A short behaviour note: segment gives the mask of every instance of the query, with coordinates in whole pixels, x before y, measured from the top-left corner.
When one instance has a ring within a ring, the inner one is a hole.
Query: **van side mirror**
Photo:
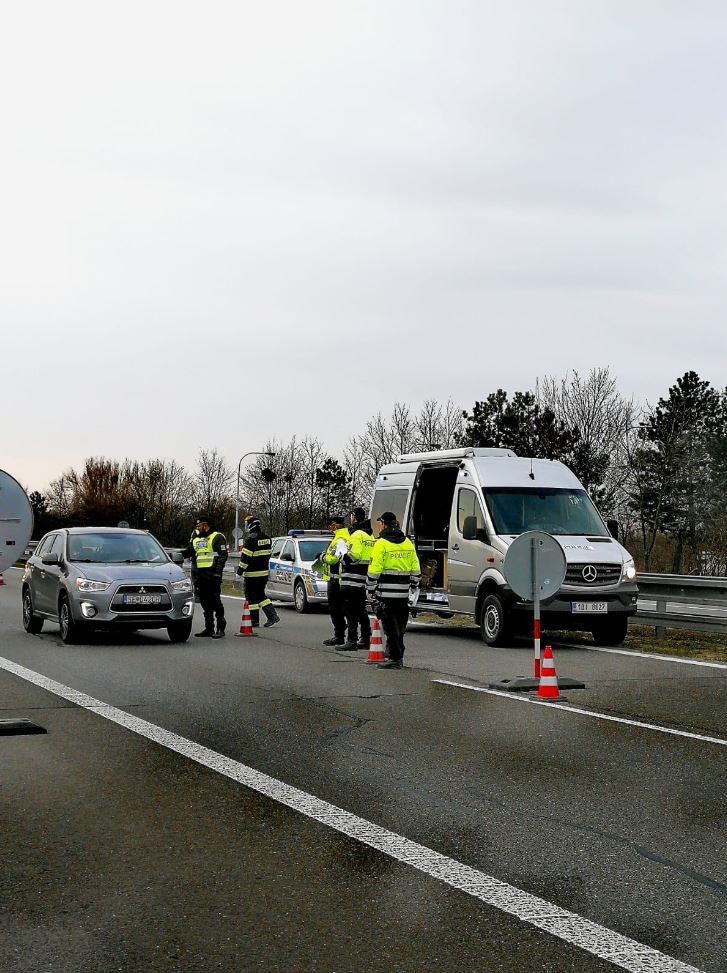
[[[483,543],[487,543],[489,539],[485,528],[477,526],[477,516],[469,516],[464,519],[462,535],[465,540],[477,540]]]
[[[53,552],[53,553],[42,554],[41,560],[42,564],[47,565],[58,565],[60,562],[59,557],[57,553]]]
[[[611,535],[615,540],[619,541],[619,526],[618,521],[612,519],[607,521],[607,527]]]

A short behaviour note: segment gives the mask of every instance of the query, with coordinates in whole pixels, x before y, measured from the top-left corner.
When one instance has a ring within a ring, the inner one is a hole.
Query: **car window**
[[[108,533],[100,531],[73,535],[69,538],[69,560],[88,563],[162,563],[169,560],[165,552],[153,536],[143,533]]]
[[[294,558],[294,546],[292,541],[288,540],[285,543],[280,556],[281,560],[286,560],[292,561]]]
[[[325,540],[303,540],[298,543],[299,548],[300,558],[303,562],[312,562],[322,553],[326,550],[329,545],[329,541]]]
[[[49,548],[47,553],[54,553],[58,555],[59,559],[62,557],[63,551],[63,536],[60,534],[56,534],[53,539],[52,545]]]
[[[277,557],[280,553],[285,543],[285,538],[278,538],[273,541],[271,549],[271,557]]]
[[[485,524],[483,510],[478,498],[474,491],[467,489],[459,489],[458,493],[457,512],[457,526],[460,533],[463,533],[465,518],[474,516],[476,519],[476,528],[484,528]]]
[[[35,556],[40,556],[48,550],[53,540],[54,536],[53,534],[49,534],[42,538],[36,549],[34,553]]]

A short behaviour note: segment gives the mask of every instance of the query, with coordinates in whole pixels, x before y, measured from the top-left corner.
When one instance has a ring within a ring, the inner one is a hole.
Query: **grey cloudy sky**
[[[335,452],[377,409],[389,410],[394,400],[453,399],[467,407],[496,388],[530,389],[539,375],[610,365],[624,393],[653,401],[689,367],[718,386],[725,386],[727,70],[727,9],[723,3],[570,0],[321,2],[68,3],[16,4],[3,23],[0,185],[0,464],[34,489],[89,454],[174,457],[192,466],[198,448],[216,446],[232,461],[272,436],[317,435]]]

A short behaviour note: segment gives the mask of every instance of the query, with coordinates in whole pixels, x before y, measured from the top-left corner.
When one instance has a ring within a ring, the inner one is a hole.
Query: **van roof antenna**
[[[533,469],[533,460],[531,456],[530,461],[530,470],[529,477],[532,481],[533,480],[535,479]]]

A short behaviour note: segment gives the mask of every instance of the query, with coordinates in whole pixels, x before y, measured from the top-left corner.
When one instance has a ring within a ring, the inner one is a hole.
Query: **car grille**
[[[613,585],[619,583],[621,576],[621,565],[615,564],[591,563],[587,564],[568,565],[564,584],[581,587],[588,586],[594,586]],[[585,577],[583,571],[587,572]]]
[[[140,614],[163,613],[171,610],[172,604],[167,589],[162,585],[147,585],[138,584],[134,585],[120,585],[111,603],[111,610],[117,613],[133,613]],[[156,604],[123,604],[122,595],[146,595],[161,596],[161,602]]]

